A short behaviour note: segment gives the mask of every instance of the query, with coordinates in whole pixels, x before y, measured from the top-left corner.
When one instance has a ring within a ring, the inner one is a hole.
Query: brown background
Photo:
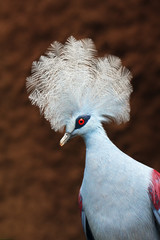
[[[160,171],[160,149],[159,144],[160,136],[160,92],[160,0],[153,0],[70,0],[29,0],[25,1],[15,0],[1,0],[0,5],[0,238],[11,238],[17,240],[67,240],[84,239],[80,219],[77,201],[77,196],[82,179],[84,166],[85,148],[83,141],[79,138],[74,139],[63,148],[58,147],[61,135],[52,131],[48,122],[41,117],[37,108],[31,105],[27,97],[25,86],[25,78],[30,75],[31,62],[40,57],[52,41],[57,40],[63,43],[71,35],[77,38],[89,37],[94,40],[100,56],[107,53],[119,56],[123,62],[133,73],[133,78],[132,82],[134,89],[131,99],[131,121],[125,125],[117,126],[113,124],[105,127],[112,141],[121,149],[134,158]]]

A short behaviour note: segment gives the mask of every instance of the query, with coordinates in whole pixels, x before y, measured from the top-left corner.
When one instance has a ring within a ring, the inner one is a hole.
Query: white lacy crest
[[[89,114],[93,113],[106,121],[110,118],[112,118],[119,123],[129,120],[129,111],[130,113],[129,99],[132,89],[130,82],[132,76],[131,75],[128,69],[127,69],[121,65],[121,60],[117,57],[109,55],[103,58],[99,58],[95,57],[96,51],[94,44],[91,39],[83,39],[78,41],[71,36],[64,45],[58,42],[54,42],[47,51],[46,56],[41,56],[38,62],[33,62],[32,69],[32,75],[27,78],[27,88],[30,93],[29,97],[32,103],[38,106],[46,119],[50,121],[52,128],[56,131],[62,129],[67,123],[67,122],[74,113],[86,109]],[[110,116],[108,117],[104,118],[106,116]]]

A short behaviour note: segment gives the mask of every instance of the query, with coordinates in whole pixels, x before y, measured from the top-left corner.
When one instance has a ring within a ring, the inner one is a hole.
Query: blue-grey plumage
[[[71,36],[65,45],[55,42],[51,46],[45,57],[41,57],[39,61],[33,63],[33,74],[27,80],[27,86],[31,93],[29,97],[33,104],[38,106],[55,131],[66,128],[65,134],[61,140],[59,145],[63,146],[70,138],[80,135],[84,140],[86,145],[86,154],[84,175],[80,191],[82,223],[87,240],[156,240],[160,239],[160,235],[157,226],[160,226],[160,174],[151,168],[140,163],[125,154],[114,145],[109,139],[102,126],[102,122],[108,122],[112,119],[119,123],[128,121],[130,112],[129,99],[132,89],[130,82],[131,78],[130,72],[125,68],[121,66],[121,62],[119,58],[113,56],[109,56],[102,58],[97,58],[94,56],[96,52],[94,44],[90,39],[76,40]]]
[[[130,240],[128,239],[137,240],[139,239],[144,240],[149,240],[151,239],[156,240],[160,239],[160,236],[155,224],[150,199],[148,193],[148,189],[152,176],[152,169],[134,160],[119,150],[108,138],[99,120],[92,116],[91,116],[86,125],[80,129],[74,129],[71,131],[73,135],[80,135],[83,137],[86,144],[86,160],[83,180],[80,192],[83,203],[82,220],[83,226],[86,232],[84,220],[84,213],[87,220],[94,238],[96,240],[110,240],[114,239],[119,240]],[[68,129],[72,129],[70,125]],[[67,126],[65,131],[68,131]]]
[[[102,130],[102,134],[101,136],[98,130],[98,134],[92,133],[86,137],[87,152],[86,153],[86,164],[83,181],[81,189],[81,193],[83,198],[83,207],[96,240],[119,239],[123,240],[136,239],[146,240],[153,239],[158,239],[160,238],[156,229],[150,204],[150,200],[148,196],[148,188],[151,176],[151,169],[135,161],[123,153],[111,143]]]

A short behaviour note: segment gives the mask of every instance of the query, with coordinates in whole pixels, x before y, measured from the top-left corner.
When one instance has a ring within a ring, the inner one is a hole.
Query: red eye
[[[78,121],[79,125],[83,125],[85,122],[83,118],[80,118]]]

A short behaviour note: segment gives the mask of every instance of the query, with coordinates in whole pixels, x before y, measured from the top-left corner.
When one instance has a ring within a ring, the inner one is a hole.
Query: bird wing
[[[156,223],[158,229],[160,232],[160,173],[155,170],[153,170],[152,173],[152,181],[150,185],[148,191],[149,189],[149,195],[151,200],[151,204],[152,208]]]
[[[79,192],[79,196],[78,199],[80,211],[82,224],[85,235],[87,240],[95,240],[91,231],[91,229],[88,222],[85,212],[83,208],[83,206],[82,197],[80,193]]]

